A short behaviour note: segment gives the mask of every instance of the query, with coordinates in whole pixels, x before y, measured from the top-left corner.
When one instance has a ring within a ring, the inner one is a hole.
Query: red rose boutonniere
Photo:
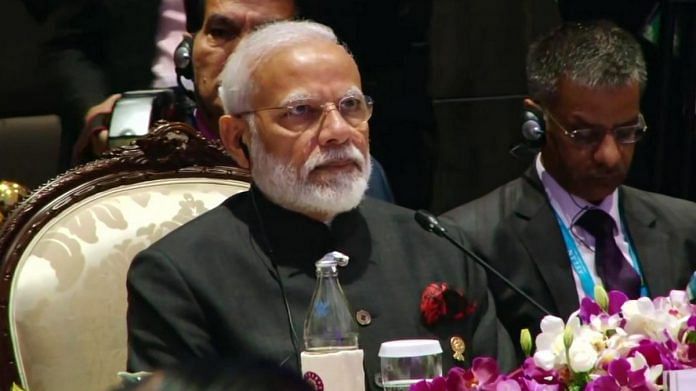
[[[428,326],[432,326],[444,319],[445,320],[459,320],[473,313],[477,307],[476,303],[472,303],[467,300],[462,292],[450,288],[447,283],[444,282],[430,283],[424,290],[421,296],[420,309],[423,321]]]

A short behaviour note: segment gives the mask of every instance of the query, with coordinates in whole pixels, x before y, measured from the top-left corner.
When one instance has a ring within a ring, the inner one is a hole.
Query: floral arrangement
[[[483,357],[474,358],[470,369],[452,368],[446,376],[436,378],[429,382],[422,381],[411,386],[411,391],[459,391],[468,390],[523,391],[530,390],[539,391],[574,390],[597,391],[641,390],[647,391],[663,389],[663,375],[664,371],[696,368],[696,306],[691,305],[685,291],[672,291],[668,297],[630,299],[620,292],[614,290],[608,294],[599,286],[595,292],[596,301],[586,297],[582,300],[580,309],[571,315],[566,323],[558,317],[546,316],[541,322],[541,332],[536,338],[536,350],[532,356],[532,339],[528,330],[522,330],[520,341],[522,348],[527,356],[522,366],[509,374],[501,374],[495,359]]]

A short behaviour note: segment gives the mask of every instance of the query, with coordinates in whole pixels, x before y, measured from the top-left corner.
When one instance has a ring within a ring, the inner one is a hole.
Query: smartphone
[[[151,127],[155,121],[165,118],[174,110],[174,92],[170,89],[157,89],[153,90],[146,90],[125,92],[116,102],[111,117],[109,125],[108,142],[110,148],[114,148],[120,146],[128,144],[135,139],[144,136],[149,133]]]

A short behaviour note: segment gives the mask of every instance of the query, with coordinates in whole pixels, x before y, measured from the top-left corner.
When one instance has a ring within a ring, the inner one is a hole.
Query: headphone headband
[[[184,5],[186,16],[186,28],[188,32],[192,34],[197,32],[202,29],[203,25],[204,18],[205,12],[205,0],[184,0]]]

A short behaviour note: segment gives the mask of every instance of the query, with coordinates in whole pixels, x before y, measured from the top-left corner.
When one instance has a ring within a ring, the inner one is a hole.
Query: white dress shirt
[[[562,187],[546,170],[541,159],[541,153],[536,156],[536,170],[553,209],[562,222],[571,232],[577,247],[595,283],[600,285],[601,279],[597,276],[595,261],[595,238],[581,227],[574,224],[586,209],[600,209],[610,215],[615,223],[614,239],[625,260],[631,264],[629,245],[620,216],[618,202],[618,190],[615,190],[597,205],[591,203],[581,198],[572,195]],[[580,300],[586,296],[581,283],[580,276],[572,267],[577,292]]]

